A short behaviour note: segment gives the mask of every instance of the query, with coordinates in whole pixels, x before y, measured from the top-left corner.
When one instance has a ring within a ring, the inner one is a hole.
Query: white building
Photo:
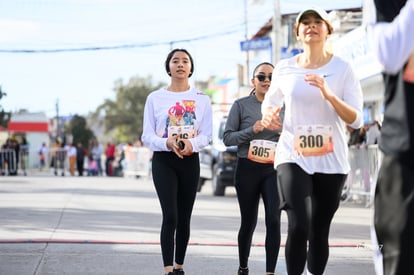
[[[41,112],[38,113],[20,112],[12,114],[11,118],[8,124],[8,129],[9,137],[14,136],[17,138],[21,137],[25,137],[29,145],[28,150],[28,168],[35,168],[39,167],[40,161],[38,151],[44,141],[49,148],[49,120],[45,114]]]

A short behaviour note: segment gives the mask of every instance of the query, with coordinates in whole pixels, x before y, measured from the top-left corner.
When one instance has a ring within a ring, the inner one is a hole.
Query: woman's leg
[[[239,267],[244,268],[248,268],[248,260],[250,252],[253,234],[257,223],[258,212],[258,208],[260,197],[260,187],[259,182],[261,175],[252,170],[250,161],[246,159],[239,159],[237,165],[235,180],[235,184],[241,217],[241,222],[238,234]]]
[[[306,263],[307,247],[307,242],[310,224],[312,183],[311,176],[306,173],[297,165],[293,163],[286,163],[278,166],[277,169],[278,185],[281,198],[281,207],[286,210],[288,219],[288,233],[285,250],[285,253],[287,269],[289,275],[297,275],[302,274]]]
[[[271,273],[275,272],[280,245],[281,236],[280,235],[280,212],[281,214],[279,196],[277,188],[277,177],[276,172],[273,167],[270,167],[271,171],[262,181],[261,188],[261,193],[264,204],[265,212],[266,234],[265,246],[266,254],[266,272]]]
[[[309,250],[307,259],[308,265],[308,269],[311,273],[316,275],[321,274],[324,272],[329,255],[329,235],[330,227],[333,217],[339,206],[341,196],[343,187],[346,180],[346,175],[342,174],[323,174],[317,173],[312,176],[313,180],[312,205],[312,212],[311,227],[309,237]]]
[[[164,267],[170,267],[172,272],[174,253],[174,235],[177,224],[177,198],[178,182],[176,173],[172,166],[171,154],[154,152],[153,159],[152,169],[154,185],[159,199],[162,212],[162,223],[160,235],[160,241]]]
[[[176,232],[176,246],[175,261],[177,264],[176,268],[182,268],[184,261],[190,235],[190,224],[193,207],[195,201],[200,173],[199,159],[198,154],[194,154],[176,162],[177,166],[176,168],[178,175],[177,202],[177,215],[178,220]]]

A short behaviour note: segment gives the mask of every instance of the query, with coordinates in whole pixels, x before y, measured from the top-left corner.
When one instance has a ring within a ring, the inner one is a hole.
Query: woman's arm
[[[371,46],[375,53],[379,61],[384,67],[384,71],[388,73],[395,74],[400,70],[414,50],[414,36],[413,32],[414,20],[414,0],[408,0],[405,6],[401,10],[398,16],[390,23],[385,23],[385,22],[367,25],[368,34],[370,38],[368,40],[372,43]]]

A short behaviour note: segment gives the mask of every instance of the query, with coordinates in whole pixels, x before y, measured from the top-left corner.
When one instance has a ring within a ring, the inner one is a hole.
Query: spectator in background
[[[96,159],[90,154],[88,157],[87,174],[89,176],[97,176],[99,173],[98,164]]]
[[[76,165],[78,173],[78,176],[83,176],[85,160],[85,155],[86,157],[87,153],[81,142],[79,142],[77,143],[76,154]]]
[[[69,172],[71,176],[73,176],[75,175],[76,167],[76,147],[73,143],[69,143],[69,145],[65,146],[66,151],[67,153],[69,164]]]
[[[75,174],[76,168],[76,163],[77,151],[76,146],[72,143],[70,143],[67,147],[67,151],[69,163],[69,171],[72,176],[76,175]]]
[[[347,125],[347,129],[349,133],[349,134],[348,146],[355,146],[359,147],[361,145],[365,142],[366,134],[364,127],[358,128],[360,129],[355,129]]]
[[[11,138],[7,138],[6,142],[2,146],[2,150],[0,158],[1,166],[1,171],[2,175],[6,175],[6,170],[8,175],[17,175],[18,163],[18,156],[19,148],[16,148],[16,144],[18,144],[14,137],[9,137]]]
[[[20,145],[20,166],[24,176],[28,175],[27,174],[27,164],[29,152],[29,145],[27,141],[26,137],[23,136]]]
[[[106,158],[105,163],[105,172],[107,176],[113,176],[113,172],[112,165],[115,158],[115,153],[116,147],[114,143],[110,142],[108,142],[105,150],[105,154]]]
[[[0,158],[0,168],[1,174],[3,177],[6,173],[7,163],[7,150],[8,138],[5,143],[1,145]]]
[[[20,145],[15,136],[13,136],[10,140],[11,144],[10,149],[14,150],[14,159],[10,159],[9,168],[9,175],[14,175],[16,176],[18,172],[20,160]]]
[[[60,137],[56,137],[55,143],[51,150],[51,164],[50,166],[54,168],[54,174],[57,176],[60,170],[62,176],[65,176],[64,169],[65,171],[65,162],[67,155],[67,153],[63,146],[63,145],[62,141]]]
[[[98,175],[102,175],[103,174],[102,167],[102,162],[101,160],[103,152],[102,146],[95,137],[93,140],[92,138],[91,145],[90,154],[91,154],[94,160],[96,160],[97,165],[98,169]]]
[[[118,145],[117,147],[116,145],[115,155],[115,159],[113,163],[113,176],[114,176],[118,177],[123,176],[123,171],[124,151],[123,145]]]
[[[376,120],[370,124],[366,132],[366,144],[369,145],[378,144],[379,142],[380,137],[381,133],[381,126],[377,120]]]
[[[43,142],[41,146],[38,150],[39,158],[39,170],[41,171],[45,168],[46,164],[47,157],[48,153],[48,149],[45,142]]]

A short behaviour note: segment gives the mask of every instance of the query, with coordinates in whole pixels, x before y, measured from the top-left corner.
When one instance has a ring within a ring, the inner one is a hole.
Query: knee
[[[309,232],[309,225],[305,223],[297,223],[293,225],[289,225],[288,230],[288,234],[293,237],[298,239],[304,239],[302,240],[307,241],[308,236]]]
[[[265,221],[267,231],[277,232],[278,230],[280,233],[280,216],[273,216],[269,218],[266,218],[266,223]]]
[[[173,228],[175,229],[177,225],[177,220],[175,216],[173,215],[164,215],[163,218],[163,222],[162,222],[164,227]]]
[[[251,218],[242,218],[242,220],[240,226],[240,231],[247,232],[254,232],[255,229],[257,224],[257,219]]]

